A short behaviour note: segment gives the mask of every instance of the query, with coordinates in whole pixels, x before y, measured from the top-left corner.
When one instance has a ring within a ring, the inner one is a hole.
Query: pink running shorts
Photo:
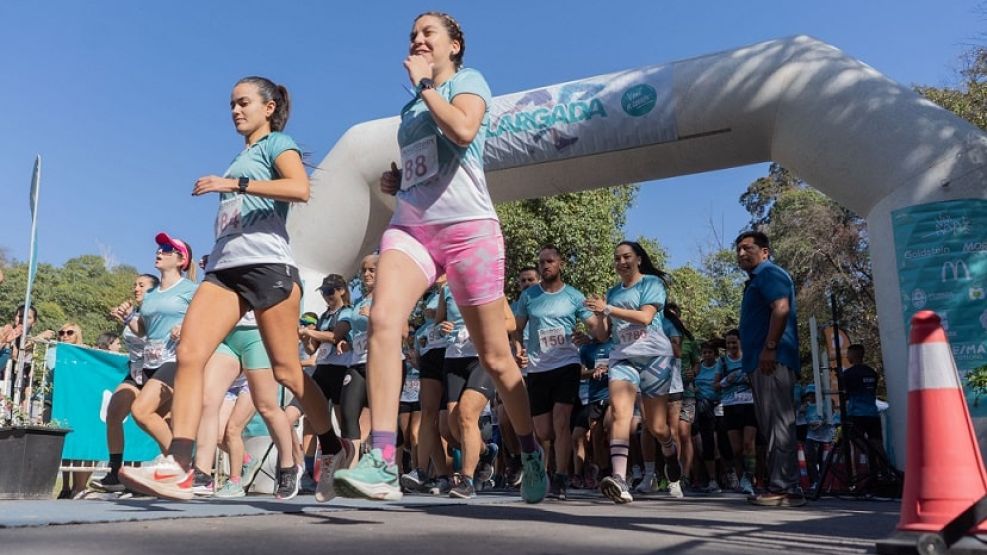
[[[503,238],[498,221],[493,219],[482,219],[443,224],[430,224],[410,226],[390,226],[384,233],[381,240],[381,251],[396,250],[404,253],[413,259],[421,268],[430,286],[441,273],[447,274],[448,283],[453,297],[459,306],[476,306],[494,301],[503,296],[505,255]]]

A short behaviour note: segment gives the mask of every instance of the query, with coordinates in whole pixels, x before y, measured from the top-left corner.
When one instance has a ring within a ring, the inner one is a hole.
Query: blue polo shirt
[[[741,345],[743,353],[743,369],[749,374],[757,369],[759,358],[767,338],[771,313],[771,303],[782,298],[788,298],[790,310],[784,331],[778,343],[776,354],[777,362],[786,366],[793,372],[798,373],[800,366],[794,285],[791,278],[787,272],[770,261],[764,261],[750,272],[750,278],[745,287],[741,308],[740,325]]]

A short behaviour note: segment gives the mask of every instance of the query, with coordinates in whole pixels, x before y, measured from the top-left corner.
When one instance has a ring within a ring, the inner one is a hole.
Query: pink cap
[[[946,336],[941,324],[941,320],[935,311],[925,310],[915,313],[911,320],[911,328],[909,340],[909,344],[936,343],[947,343]]]
[[[182,254],[185,262],[181,270],[187,270],[192,262],[187,244],[180,240],[170,237],[166,232],[161,232],[156,235],[155,240],[158,245],[169,245]]]

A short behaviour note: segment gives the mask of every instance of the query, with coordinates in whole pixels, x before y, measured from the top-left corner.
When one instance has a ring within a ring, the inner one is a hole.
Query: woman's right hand
[[[453,331],[454,327],[455,327],[453,323],[449,321],[444,321],[439,324],[440,329],[443,333],[447,334]]]
[[[401,172],[393,160],[391,163],[391,169],[383,173],[380,180],[380,186],[381,192],[390,195],[396,195],[400,188],[401,177]]]

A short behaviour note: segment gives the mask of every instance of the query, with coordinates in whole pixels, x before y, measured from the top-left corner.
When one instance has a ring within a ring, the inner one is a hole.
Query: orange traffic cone
[[[917,540],[921,534],[941,532],[944,526],[987,494],[987,477],[949,343],[935,312],[923,310],[912,317],[909,344],[909,386],[905,477],[900,519],[896,534],[878,545],[878,553],[915,552]],[[987,533],[987,526],[982,523],[973,527],[968,533]]]
[[[800,484],[804,491],[809,491],[810,483],[806,458],[803,443],[798,441],[797,448],[797,456],[800,478]]]

